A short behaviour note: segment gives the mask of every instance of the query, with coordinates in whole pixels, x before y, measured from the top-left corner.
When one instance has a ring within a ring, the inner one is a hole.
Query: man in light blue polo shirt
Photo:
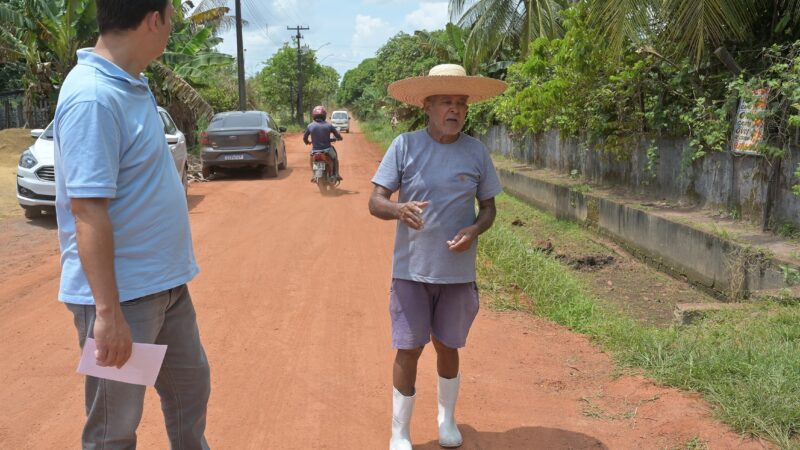
[[[97,0],[97,14],[100,36],[94,49],[79,50],[77,66],[70,72],[61,88],[54,125],[57,212],[62,268],[59,296],[73,314],[81,348],[88,336],[96,339],[98,365],[121,368],[131,355],[132,342],[168,345],[167,352],[155,386],[159,393],[172,449],[208,449],[204,434],[210,386],[209,366],[200,338],[192,302],[186,285],[198,272],[193,253],[185,194],[171,158],[154,97],[141,71],[164,51],[171,29],[172,1]],[[85,393],[87,419],[82,436],[83,449],[136,448],[136,431],[142,415],[145,387],[86,376]]]

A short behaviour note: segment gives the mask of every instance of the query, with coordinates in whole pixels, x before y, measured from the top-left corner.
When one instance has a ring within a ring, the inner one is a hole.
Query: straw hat
[[[467,76],[465,70],[462,66],[454,64],[442,64],[433,67],[427,76],[412,77],[397,81],[388,86],[388,92],[396,100],[415,106],[422,107],[425,98],[435,95],[468,95],[468,104],[488,99],[503,93],[507,86],[505,82],[495,79],[478,76]]]

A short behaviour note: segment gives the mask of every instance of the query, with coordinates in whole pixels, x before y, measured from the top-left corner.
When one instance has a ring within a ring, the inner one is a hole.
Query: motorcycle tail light
[[[326,157],[324,153],[315,153],[313,156],[313,161],[325,161],[326,159]]]
[[[258,142],[261,143],[269,143],[269,136],[267,132],[263,130],[259,130],[258,137]]]

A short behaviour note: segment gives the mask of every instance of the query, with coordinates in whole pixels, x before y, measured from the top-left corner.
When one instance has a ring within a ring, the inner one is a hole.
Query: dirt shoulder
[[[297,134],[286,135],[289,167],[278,179],[263,179],[250,175],[228,176],[189,187],[193,239],[201,273],[190,285],[212,371],[212,388],[207,434],[212,447],[243,449],[386,449],[391,425],[391,350],[388,305],[394,223],[372,219],[366,208],[372,177],[382,155],[355,128],[338,147],[345,180],[338,195],[322,197],[310,182],[306,148]],[[457,416],[464,436],[463,449],[681,449],[697,443],[713,449],[757,449],[765,446],[741,437],[713,419],[709,407],[698,396],[661,386],[637,376],[620,375],[610,357],[592,345],[587,339],[546,321],[520,313],[497,312],[483,307],[461,355],[463,380]],[[0,270],[0,353],[5,357],[0,369],[0,447],[19,449],[78,447],[83,412],[81,377],[73,373],[79,356],[70,315],[56,300],[59,264],[54,230],[44,223],[10,219],[0,222],[0,250],[7,261]],[[417,449],[437,449],[435,356],[429,347],[420,361],[412,436]],[[150,388],[139,434],[140,448],[164,448],[167,443],[157,399]]]
[[[593,295],[604,300],[610,305],[644,323],[661,327],[674,323],[674,313],[677,303],[713,303],[717,300],[686,282],[667,275],[646,264],[609,239],[593,232],[576,223],[558,220],[548,214],[534,209],[515,199],[499,199],[497,223],[509,224],[547,254],[566,265],[576,277],[582,280]]]
[[[0,131],[0,219],[15,217],[22,217],[23,211],[19,205],[16,198],[16,169],[19,161],[20,155],[25,149],[32,145],[34,141],[30,134],[30,130],[26,129],[5,129]]]

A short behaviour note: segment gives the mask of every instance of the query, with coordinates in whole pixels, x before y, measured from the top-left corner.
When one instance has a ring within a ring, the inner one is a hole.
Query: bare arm
[[[488,230],[493,224],[496,214],[495,198],[479,201],[479,212],[475,224],[459,231],[453,239],[447,242],[449,250],[457,252],[461,252],[470,248],[474,240],[481,234]]]
[[[76,225],[76,236],[79,257],[94,297],[96,305],[96,316],[93,330],[97,346],[96,358],[99,365],[120,367],[126,363],[131,354],[132,341],[129,327],[122,313],[115,276],[113,230],[108,211],[109,200],[98,198],[76,198],[71,200],[71,206]]]
[[[394,202],[390,200],[392,193],[389,189],[376,184],[369,201],[369,209],[371,214],[376,217],[385,220],[399,220],[411,228],[417,230],[421,230],[424,225],[424,221],[421,216],[422,210],[428,206],[428,201],[423,202],[415,201],[403,203]]]

